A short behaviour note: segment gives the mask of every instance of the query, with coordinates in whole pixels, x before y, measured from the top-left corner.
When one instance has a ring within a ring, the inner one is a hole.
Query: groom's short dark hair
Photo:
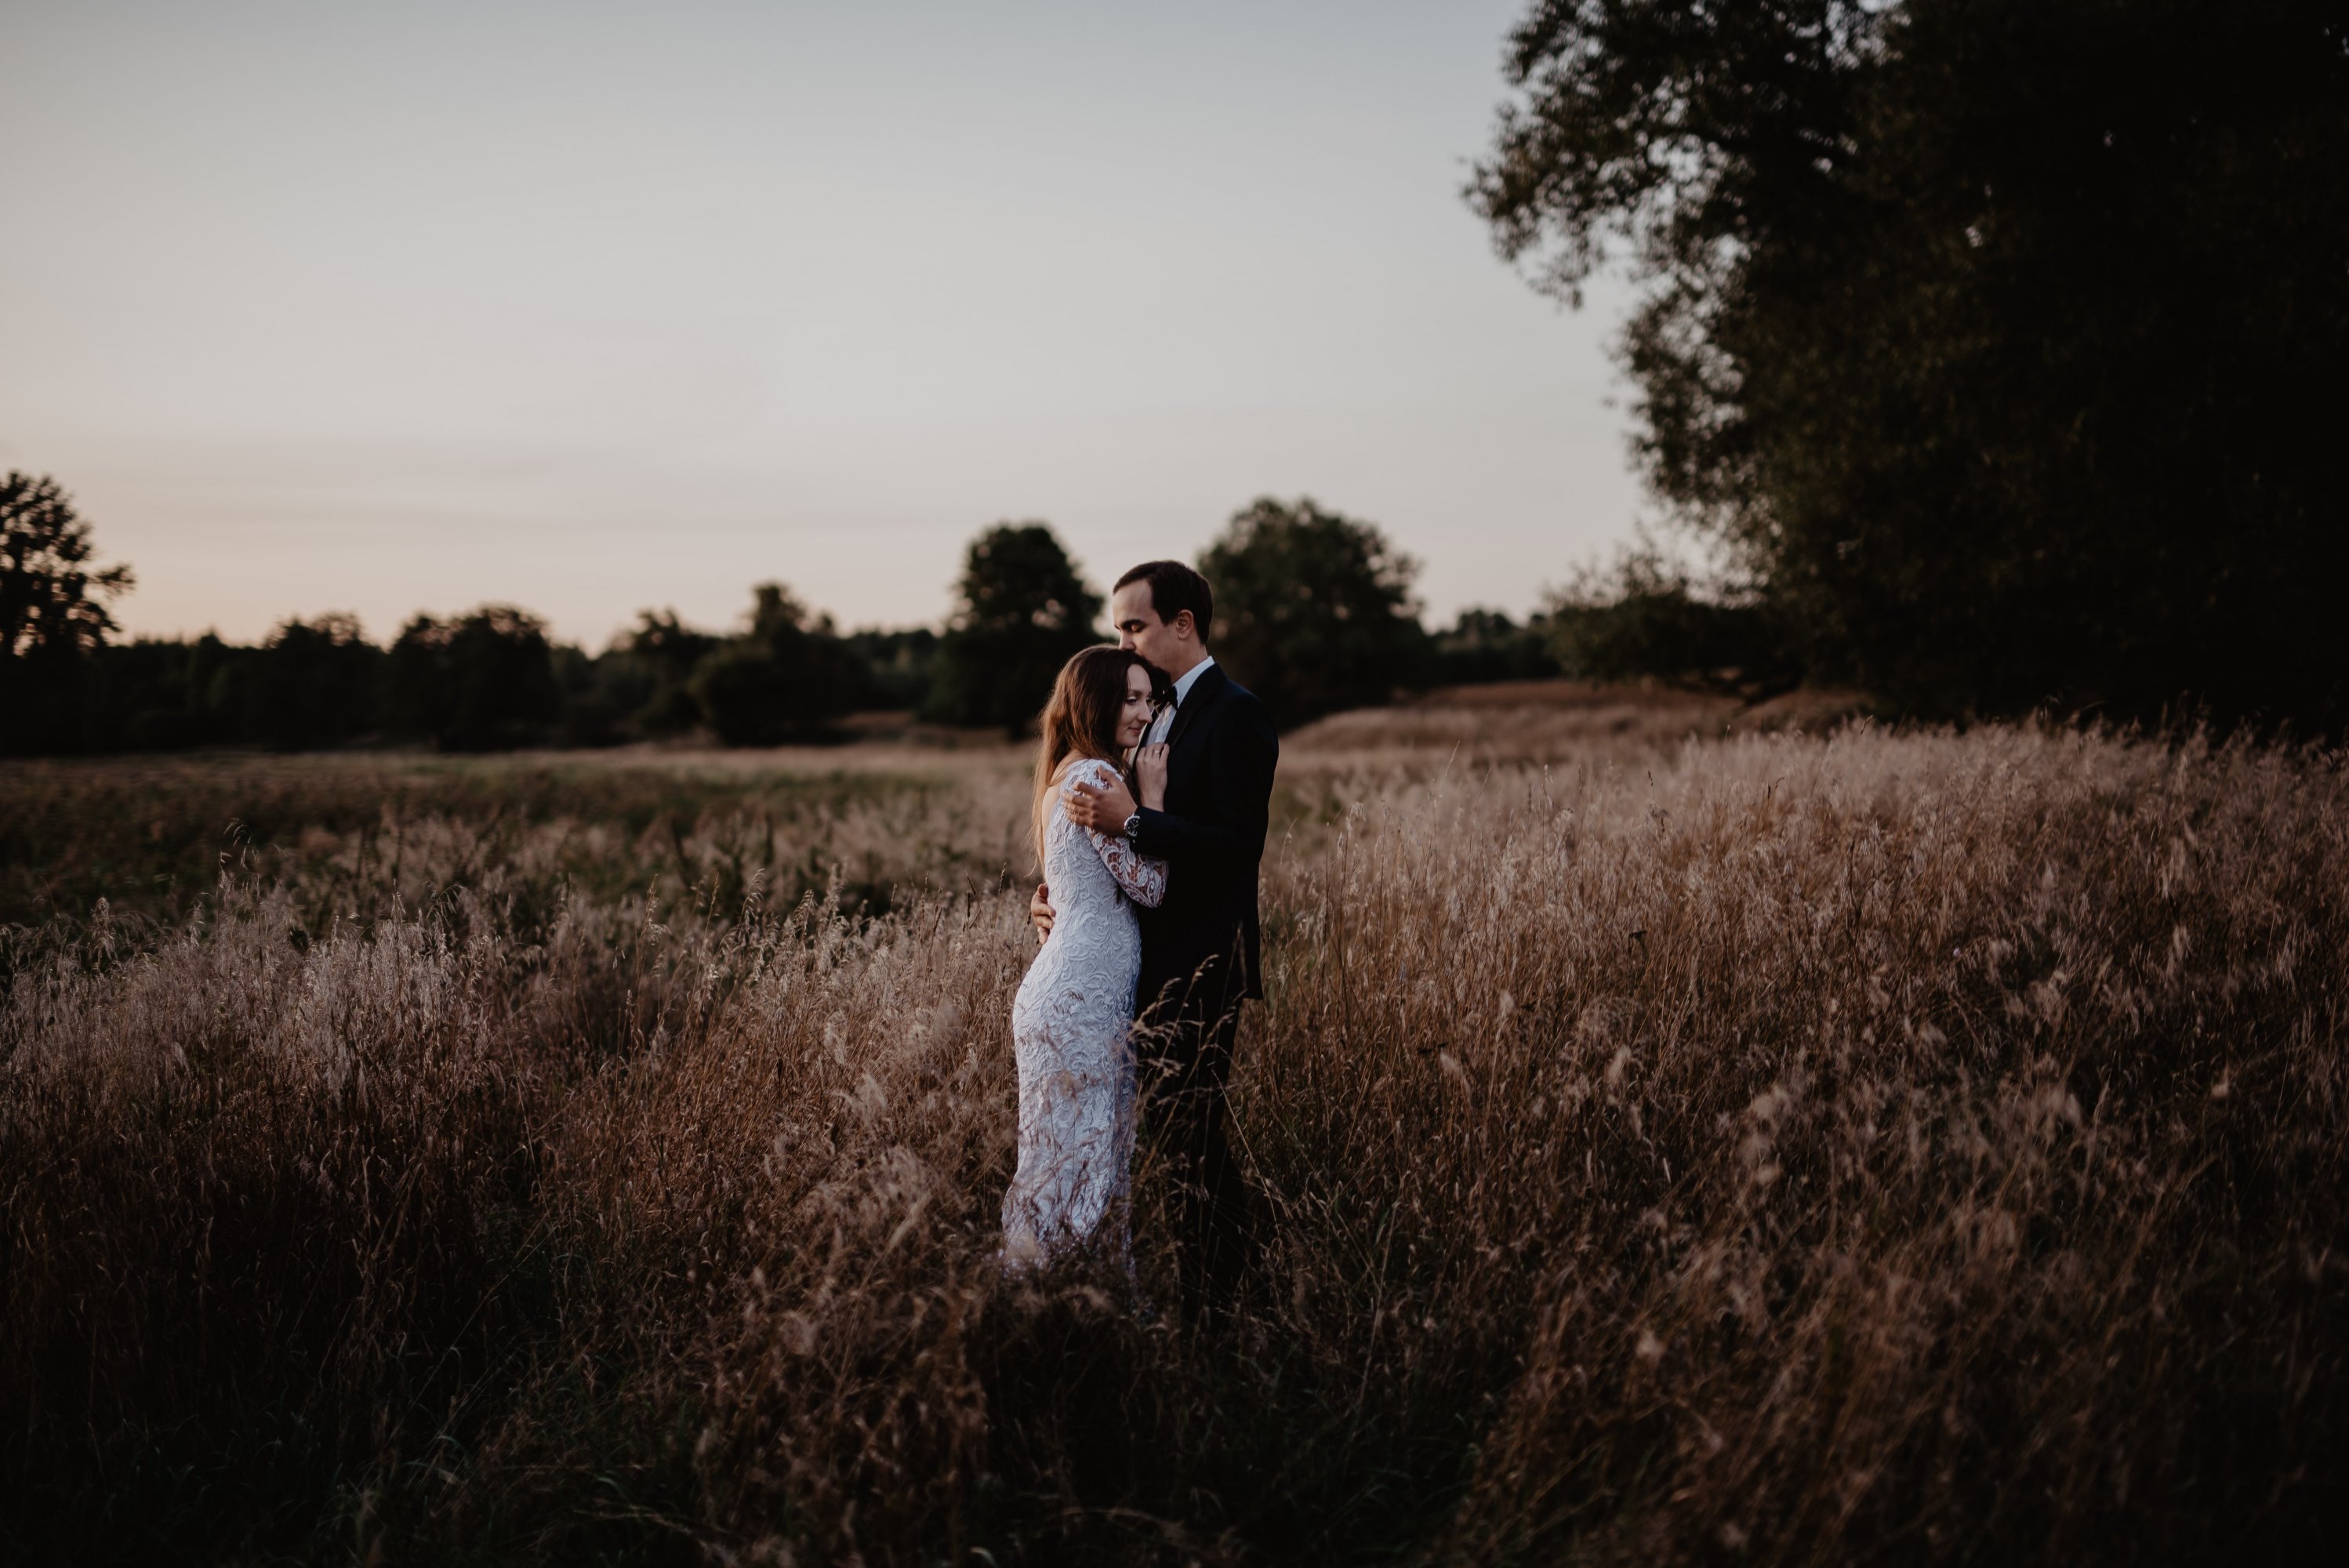
[[[1201,641],[1206,642],[1213,620],[1213,596],[1206,580],[1192,567],[1176,561],[1153,561],[1133,567],[1117,580],[1112,592],[1141,581],[1149,584],[1154,610],[1162,623],[1171,623],[1179,613],[1189,611]]]

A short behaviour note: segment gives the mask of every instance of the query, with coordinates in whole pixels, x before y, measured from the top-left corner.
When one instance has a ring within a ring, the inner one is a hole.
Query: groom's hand
[[[1106,834],[1122,834],[1126,819],[1136,811],[1136,803],[1122,781],[1102,789],[1080,780],[1065,808],[1070,818],[1077,826]]]
[[[1039,883],[1030,905],[1030,913],[1037,933],[1037,937],[1040,946],[1048,939],[1054,923],[1055,912],[1049,899],[1049,884]]]

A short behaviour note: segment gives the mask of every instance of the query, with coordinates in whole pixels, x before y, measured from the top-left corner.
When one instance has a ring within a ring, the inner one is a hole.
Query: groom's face
[[[1121,645],[1138,653],[1160,670],[1172,673],[1187,669],[1197,659],[1197,645],[1187,613],[1179,613],[1174,626],[1161,620],[1154,605],[1150,585],[1145,579],[1113,591],[1111,611]]]

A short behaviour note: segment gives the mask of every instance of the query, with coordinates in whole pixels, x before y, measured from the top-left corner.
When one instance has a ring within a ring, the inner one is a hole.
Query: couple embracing
[[[1061,669],[1040,725],[1033,826],[1045,880],[1030,908],[1041,945],[1012,1006],[1019,1090],[1019,1166],[1003,1204],[1006,1262],[1018,1268],[1093,1247],[1128,1267],[1130,1178],[1137,1132],[1146,1135],[1172,1181],[1175,1251],[1186,1307],[1227,1307],[1237,1292],[1253,1237],[1248,1196],[1226,1135],[1226,1094],[1241,1001],[1261,996],[1257,882],[1279,745],[1266,707],[1217,666],[1207,647],[1214,604],[1206,579],[1178,562],[1138,565],[1116,583],[1111,606],[1120,643],[1081,650]]]

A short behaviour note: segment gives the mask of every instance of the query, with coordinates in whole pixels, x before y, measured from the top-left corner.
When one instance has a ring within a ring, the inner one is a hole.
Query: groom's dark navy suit
[[[1239,1284],[1252,1240],[1247,1195],[1226,1133],[1226,1091],[1241,1001],[1262,996],[1258,911],[1258,869],[1268,831],[1269,798],[1278,755],[1278,734],[1263,704],[1216,665],[1202,670],[1179,705],[1170,730],[1165,810],[1139,811],[1134,848],[1168,864],[1167,892],[1157,909],[1138,908],[1143,943],[1136,1042],[1143,1081],[1144,1123],[1176,1181],[1175,1219],[1186,1296],[1226,1305]]]

